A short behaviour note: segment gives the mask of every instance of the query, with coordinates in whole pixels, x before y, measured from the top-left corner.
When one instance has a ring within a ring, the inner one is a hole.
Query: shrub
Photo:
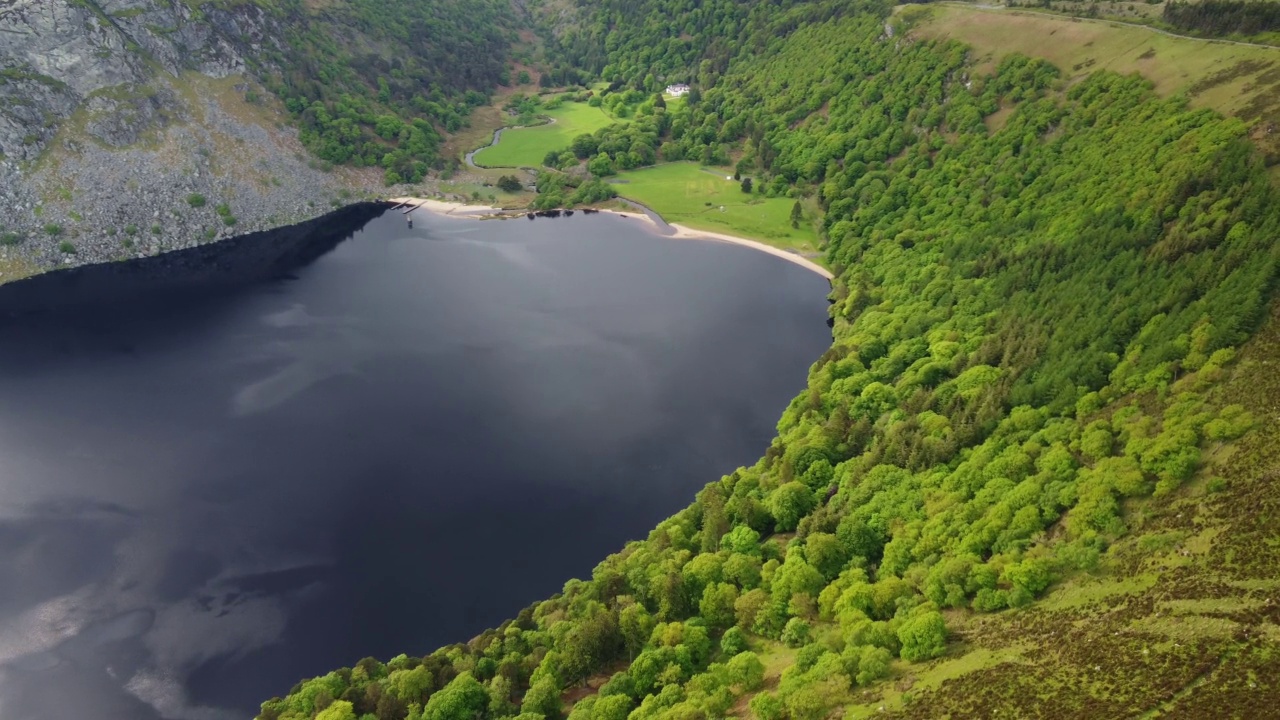
[[[159,234],[163,231],[161,225],[157,224],[153,224],[150,228],[152,234]]]
[[[760,720],[780,720],[784,714],[784,707],[782,701],[772,692],[761,692],[750,701],[749,706],[752,713]]]
[[[863,686],[868,685],[877,680],[887,677],[890,671],[891,654],[883,648],[871,646],[866,646],[861,649],[858,655],[858,668],[854,679],[857,684]]]
[[[805,645],[809,642],[811,634],[811,627],[808,622],[800,618],[791,618],[786,624],[783,630],[781,639],[787,646],[795,648]]]
[[[17,245],[22,242],[23,236],[16,232],[6,232],[0,235],[0,245],[9,246]]]
[[[136,225],[130,224],[125,227],[124,230],[125,233],[130,236],[135,236],[139,231]]]
[[[51,237],[56,237],[62,233],[63,229],[60,225],[53,223],[48,223],[43,226],[45,233]]]
[[[76,254],[76,249],[74,245],[68,241],[62,241],[59,245],[59,251],[65,254]]]
[[[731,683],[740,685],[746,690],[758,690],[763,684],[765,667],[756,654],[749,651],[745,651],[737,654],[728,661],[726,668]]]
[[[725,656],[732,657],[747,650],[747,641],[745,635],[740,628],[735,626],[728,629],[724,634],[721,640],[721,651]]]
[[[226,215],[222,218],[224,225],[229,226],[233,226],[237,224],[238,220],[234,216]]]
[[[927,611],[907,620],[899,629],[897,635],[902,644],[900,655],[904,660],[915,662],[930,659],[941,655],[945,650],[946,630],[942,615],[935,611]]]
[[[206,205],[206,198],[201,194],[197,193],[193,193],[187,196],[187,203],[194,208],[199,208]]]

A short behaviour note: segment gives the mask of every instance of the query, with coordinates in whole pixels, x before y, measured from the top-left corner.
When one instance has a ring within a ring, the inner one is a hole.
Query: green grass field
[[[806,216],[797,229],[791,227],[790,214],[796,200],[785,198],[770,198],[742,193],[738,182],[725,179],[725,175],[715,171],[709,171],[691,163],[672,163],[621,173],[616,180],[615,188],[622,197],[644,204],[660,214],[668,221],[698,229],[725,233],[761,241],[780,247],[802,251],[817,251],[818,237],[812,225],[813,211],[806,207]]]
[[[554,119],[554,123],[527,128],[510,129],[503,132],[500,142],[477,153],[474,158],[477,165],[488,167],[540,167],[548,151],[567,148],[574,137],[583,133],[591,133],[617,121],[602,110],[583,103],[566,103],[560,107],[543,113]]]

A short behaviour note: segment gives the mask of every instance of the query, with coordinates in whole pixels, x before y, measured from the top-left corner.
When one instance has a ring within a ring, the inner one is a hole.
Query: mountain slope
[[[889,26],[884,5],[806,6],[757,6],[726,58],[697,64],[699,91],[684,108],[654,113],[669,142],[727,153],[773,195],[813,195],[823,208],[833,282],[833,343],[778,424],[779,435],[759,462],[708,485],[694,504],[597,566],[592,577],[466,643],[419,658],[373,659],[300,685],[263,706],[263,719],[560,717],[575,720],[742,717],[800,720],[885,713],[925,717],[1009,714],[1021,717],[1202,716],[1243,693],[1242,717],[1277,706],[1277,687],[1263,681],[1280,651],[1267,539],[1274,512],[1274,464],[1265,451],[1276,393],[1256,375],[1275,359],[1274,324],[1245,346],[1270,311],[1280,247],[1280,200],[1244,123],[1158,95],[1144,79],[1102,72],[1067,85],[1059,68],[1017,55],[982,73],[961,44],[907,38]],[[660,0],[578,6],[577,27],[618,28],[616,41],[585,32],[579,54],[634,73],[696,71],[684,54],[655,51],[711,27],[695,10]]]
[[[431,167],[442,167],[441,135],[462,126],[471,107],[482,103],[505,71],[512,16],[499,0],[303,3],[295,1],[170,2],[166,0],[10,0],[0,6],[0,242],[0,281],[46,267],[133,257],[313,217],[384,180],[419,180]],[[331,164],[375,168],[377,172],[331,171]]]

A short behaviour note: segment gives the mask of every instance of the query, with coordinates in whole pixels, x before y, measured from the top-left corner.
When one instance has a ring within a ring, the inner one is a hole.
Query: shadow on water
[[[349,207],[307,224],[139,261],[59,272],[0,288],[0,719],[242,720],[296,682],[371,655],[420,654],[490,628],[591,570],[602,557],[684,506],[707,481],[757,458],[773,437],[778,415],[804,385],[805,370],[829,345],[824,280],[796,266],[731,245],[659,240],[645,223],[586,213],[563,220],[487,222],[419,212],[412,227],[381,204]]]
[[[239,236],[191,248],[138,259],[58,270],[0,286],[0,317],[38,314],[53,310],[175,296],[196,297],[217,290],[280,278],[319,259],[389,207],[384,203],[364,202],[350,205],[307,222]]]

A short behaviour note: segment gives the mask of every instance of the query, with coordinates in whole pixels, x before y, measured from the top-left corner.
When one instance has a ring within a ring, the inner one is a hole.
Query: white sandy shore
[[[674,237],[681,239],[712,240],[740,245],[773,255],[801,266],[829,280],[833,279],[832,273],[824,267],[800,255],[761,242],[721,233],[693,229],[682,225],[673,223],[669,225],[676,231]],[[478,217],[502,211],[501,209],[488,206],[410,197],[390,198],[392,203],[407,203],[440,214],[458,217]],[[631,219],[637,219],[648,224],[657,231],[658,225],[653,219],[641,212],[625,212],[614,210],[599,210]]]
[[[677,231],[675,237],[693,239],[708,239],[731,243],[748,247],[773,255],[806,268],[820,275],[828,280],[832,280],[834,276],[830,271],[814,262],[798,254],[760,242],[720,233],[693,229],[678,224],[670,223],[671,227]]]

